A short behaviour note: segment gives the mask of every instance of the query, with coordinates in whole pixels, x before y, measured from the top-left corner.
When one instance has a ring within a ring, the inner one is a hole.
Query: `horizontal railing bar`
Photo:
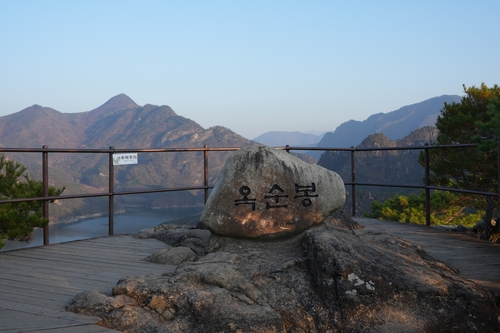
[[[213,151],[235,151],[241,149],[238,147],[231,147],[223,148],[225,147],[217,148],[202,147],[200,148],[157,148],[135,149],[115,149],[109,152],[122,153],[120,152],[127,153],[131,152],[146,153],[170,152],[190,152]]]
[[[353,148],[346,148],[318,147],[295,147],[289,146],[291,147],[276,146],[278,147],[274,147],[274,148],[282,150],[290,150],[315,151],[351,151],[355,149]]]
[[[0,152],[19,152],[38,153],[42,152],[57,153],[118,153],[141,152],[146,153],[150,152],[154,153],[161,152],[174,152],[219,151],[236,151],[240,149],[240,147],[219,147],[215,148],[205,147],[200,147],[198,148],[159,148],[123,149],[79,149],[57,148],[0,148]]]
[[[197,187],[193,187],[177,188],[166,189],[146,190],[128,191],[118,192],[114,192],[114,195],[120,195],[141,194],[153,193],[168,192],[181,191],[198,190],[211,189],[214,187],[212,186],[201,186]]]
[[[433,145],[425,146],[409,146],[405,147],[403,146],[391,147],[369,148],[356,148],[353,150],[358,151],[379,151],[400,150],[422,150],[427,149],[448,148],[465,148],[474,147],[477,145],[475,144],[462,144],[458,145],[447,145],[431,146]]]
[[[447,148],[462,148],[475,147],[477,144],[459,144],[455,145],[439,145],[417,146],[400,146],[390,147],[368,148],[358,148],[354,147],[348,148],[323,147],[285,147],[279,146],[281,147],[275,147],[276,149],[289,150],[302,150],[309,151],[307,150],[322,151],[376,151],[399,150],[422,150],[426,149]]]
[[[113,150],[107,149],[78,149],[56,148],[0,148],[0,152],[27,152],[31,153],[50,152],[74,153],[108,153],[113,152]]]
[[[4,200],[0,200],[0,204],[7,203],[27,202],[34,201],[44,201],[46,200],[51,201],[55,200],[72,199],[81,198],[98,197],[109,196],[113,194],[111,193],[90,193],[88,194],[77,194],[73,195],[55,196],[40,197],[24,198],[8,199]]]
[[[240,147],[200,147],[198,148],[164,148],[118,149],[79,149],[57,148],[0,148],[0,152],[19,152],[38,153],[42,152],[59,153],[120,153],[139,152],[146,153],[169,152],[218,151],[236,151],[240,149]],[[397,150],[417,150],[443,148],[458,148],[475,147],[477,144],[458,144],[456,145],[440,145],[418,146],[402,146],[390,147],[368,148],[359,148],[353,147],[349,148],[329,147],[287,147],[279,146],[273,148],[282,150],[315,151],[374,151]]]
[[[445,187],[430,186],[426,187],[433,190],[449,191],[453,192],[457,192],[464,193],[481,195],[486,196],[498,196],[499,194],[497,193],[472,190],[461,189]]]
[[[225,147],[227,148],[221,147],[217,147],[211,148],[209,147],[204,150],[211,151],[236,151],[240,149],[242,148],[240,147]]]
[[[417,188],[424,189],[425,187],[425,185],[406,185],[390,184],[386,184],[368,183],[354,182],[356,183],[348,182],[345,183],[345,185],[367,186],[378,187],[388,187],[407,188]]]
[[[161,189],[150,189],[130,191],[125,191],[109,193],[98,193],[80,194],[57,196],[22,198],[4,200],[0,200],[0,204],[7,203],[11,203],[35,201],[39,201],[50,200],[48,201],[82,198],[101,197],[115,195],[124,195],[141,194],[156,193],[182,191],[197,190],[211,189],[215,186],[195,186],[193,187],[167,188]],[[491,196],[498,196],[498,193],[452,188],[447,187],[429,186],[421,185],[389,184],[354,182],[344,182],[344,185],[348,186],[353,185],[359,186],[380,187],[403,188],[408,188],[423,189],[427,188],[433,190],[449,191],[463,193]]]
[[[48,201],[59,200],[72,199],[83,198],[102,197],[116,195],[144,194],[151,193],[171,192],[178,191],[198,190],[211,189],[214,187],[212,186],[198,186],[196,187],[167,188],[162,189],[146,190],[127,191],[108,193],[100,193],[78,194],[72,195],[54,196],[40,197],[24,198],[20,198],[4,200],[0,200],[0,204],[7,203],[27,202],[34,201],[41,201],[50,200]]]
[[[405,188],[409,188],[426,189],[444,191],[458,192],[461,193],[474,194],[486,196],[498,196],[498,193],[470,190],[454,188],[444,187],[433,186],[417,185],[409,185],[387,184],[368,183],[354,182],[344,182],[344,185],[368,186],[375,187],[384,187]]]

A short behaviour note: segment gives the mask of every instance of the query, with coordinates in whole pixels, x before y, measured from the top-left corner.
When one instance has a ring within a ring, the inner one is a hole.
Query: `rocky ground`
[[[243,332],[493,332],[498,330],[498,308],[493,294],[470,281],[460,278],[453,269],[435,260],[420,248],[396,237],[369,232],[357,237],[352,231],[359,226],[341,210],[322,224],[292,238],[282,240],[260,241],[223,237],[195,227],[196,217],[183,221],[189,223],[175,226],[166,224],[142,231],[136,237],[160,239],[171,246],[145,259],[165,265],[165,275],[123,277],[113,289],[113,296],[107,296],[92,290],[79,294],[67,307],[69,311],[99,316],[101,325],[125,332]]]

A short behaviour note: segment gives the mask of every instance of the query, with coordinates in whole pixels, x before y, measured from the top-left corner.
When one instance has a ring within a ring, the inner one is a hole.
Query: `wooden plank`
[[[0,258],[0,266],[2,269],[0,275],[6,273],[7,275],[10,271],[14,271],[17,273],[28,274],[31,272],[36,272],[41,275],[44,272],[49,275],[79,276],[83,275],[90,276],[94,276],[98,281],[100,276],[107,276],[109,272],[122,272],[126,271],[127,266],[123,266],[123,268],[108,269],[107,271],[103,271],[103,266],[97,263],[82,261],[75,263],[68,262],[63,265],[58,262],[51,261],[25,260],[19,260],[15,258]],[[151,268],[156,271],[155,267],[145,267],[141,267],[142,271],[146,270],[147,271]],[[132,272],[136,270],[140,272],[141,270],[136,268],[137,269],[131,269]]]
[[[69,324],[68,321],[71,323],[97,323],[99,319],[98,317],[90,316],[86,316],[69,312],[64,310],[63,305],[61,305],[61,309],[57,309],[29,304],[13,302],[0,299],[0,307],[8,310],[22,312],[29,314],[41,316],[49,318],[58,318],[67,322],[64,324]]]
[[[58,261],[50,260],[41,261],[36,259],[28,258],[21,259],[17,258],[5,258],[0,257],[0,275],[4,272],[11,270],[21,273],[21,272],[28,273],[31,271],[35,271],[39,272],[48,271],[48,273],[53,275],[58,274],[66,276],[91,276],[98,280],[101,276],[105,277],[115,272],[128,275],[144,275],[150,273],[164,273],[172,270],[176,266],[168,265],[164,265],[146,262],[131,262],[127,265],[116,265],[112,266],[104,263],[94,261],[78,260],[74,262],[69,261],[62,264]]]
[[[143,248],[155,248],[159,249],[170,246],[163,242],[152,238],[148,239],[143,239],[135,238],[132,236],[125,236],[121,235],[119,236],[112,236],[113,241],[111,242],[109,241],[110,237],[95,238],[87,240],[83,244],[82,241],[77,241],[65,243],[65,247],[71,246],[70,247],[82,245],[88,248],[89,244],[92,245],[98,245],[99,248],[110,249],[118,247],[122,247],[126,248],[130,250],[139,251]],[[140,243],[137,241],[140,240]]]
[[[97,258],[106,259],[109,255],[114,256],[128,260],[141,260],[148,256],[157,251],[157,249],[148,247],[138,251],[129,250],[120,248],[114,248],[110,249],[104,248],[96,248],[100,245],[93,245],[93,248],[85,249],[83,245],[78,245],[80,246],[55,247],[45,251],[32,251],[45,256],[55,254],[63,256],[68,256],[70,255],[80,257],[89,257],[91,256]],[[16,253],[18,254],[21,252],[7,252],[15,255]],[[29,254],[26,252],[21,254],[24,256]]]
[[[96,255],[100,253],[106,254],[111,253],[118,253],[122,256],[130,256],[139,257],[146,256],[158,250],[171,247],[161,242],[161,246],[148,246],[148,244],[142,244],[139,248],[136,243],[135,248],[129,245],[120,243],[118,244],[115,243],[111,244],[99,244],[101,243],[88,244],[89,247],[85,248],[85,244],[75,242],[71,243],[64,247],[60,246],[52,246],[45,251],[54,250],[65,250],[69,251],[73,254],[79,254],[76,249],[81,249],[83,253],[92,252]]]
[[[8,251],[23,251],[31,249],[38,249],[45,248],[53,246],[61,245],[65,246],[66,244],[77,243],[81,242],[84,243],[90,242],[95,243],[112,243],[116,241],[122,242],[122,239],[129,240],[129,244],[136,244],[135,241],[136,239],[144,240],[148,242],[152,244],[157,243],[164,243],[156,239],[150,238],[143,239],[135,237],[135,234],[118,234],[110,236],[108,235],[99,236],[91,238],[82,239],[50,244],[47,246],[42,245],[34,246],[27,248],[13,249]],[[111,239],[113,241],[108,241]]]
[[[64,246],[52,245],[46,248],[51,250],[54,249],[66,250],[74,254],[76,249],[81,249],[85,252],[93,252],[96,254],[120,251],[121,255],[130,255],[132,256],[147,255],[160,249],[171,247],[164,243],[156,240],[153,242],[145,242],[139,246],[136,239],[132,239],[133,242],[126,238],[122,238],[119,242],[113,241],[110,245],[102,242],[89,242],[89,244],[75,241],[76,242],[65,243]]]
[[[30,331],[30,333],[38,333],[36,332],[45,333],[97,333],[118,332],[101,326],[93,325],[79,325],[81,326],[59,327],[61,328],[48,329],[44,329],[40,331]]]
[[[16,284],[20,287],[28,285],[34,285],[38,286],[41,290],[48,290],[57,291],[58,289],[63,290],[71,291],[75,294],[85,290],[89,290],[98,289],[102,290],[103,286],[107,286],[111,287],[116,284],[117,280],[114,282],[104,282],[88,280],[76,279],[68,279],[64,277],[58,276],[51,279],[41,279],[36,277],[22,276],[18,276],[17,280],[11,279],[5,279],[1,284],[7,284],[10,280],[10,284]]]
[[[60,304],[65,304],[64,301],[47,299],[40,298],[29,296],[21,295],[13,293],[5,292],[0,293],[0,301],[6,301],[14,303],[34,305],[35,306],[45,307],[54,309],[63,310],[64,307]]]
[[[98,259],[90,257],[79,257],[75,256],[74,258],[68,257],[65,258],[57,255],[49,256],[42,258],[35,256],[4,256],[0,255],[0,267],[2,267],[2,263],[16,262],[23,267],[52,267],[61,269],[65,269],[65,265],[72,264],[75,268],[79,266],[83,267],[87,265],[91,265],[97,267],[102,267],[104,266],[108,269],[118,269],[127,267],[128,269],[132,269],[139,267],[143,269],[148,267],[152,268],[159,265],[141,260],[135,260],[123,261],[118,257],[111,257],[107,260]]]
[[[98,257],[105,260],[109,256],[120,258],[125,258],[128,260],[132,259],[137,260],[141,260],[157,251],[157,248],[144,248],[140,251],[136,251],[130,252],[130,250],[120,249],[105,250],[89,249],[85,250],[84,248],[76,247],[69,247],[65,248],[61,247],[51,247],[46,249],[44,248],[37,251],[32,249],[24,251],[8,251],[0,253],[2,255],[8,256],[23,257],[44,258],[56,255],[63,257],[75,256],[80,257]],[[164,248],[169,248],[165,246]]]
[[[4,325],[9,327],[16,326],[16,329],[29,330],[37,329],[41,327],[53,327],[50,329],[44,329],[43,332],[51,331],[56,332],[109,332],[111,330],[95,325],[89,325],[84,323],[97,323],[100,318],[92,317],[88,321],[87,316],[76,314],[77,318],[63,319],[59,316],[53,318],[51,314],[45,315],[32,314],[27,317],[25,312],[9,310],[5,310],[5,313],[0,312],[0,327],[4,327],[1,322],[5,321]],[[65,316],[69,313],[65,311],[61,304],[67,304],[72,298],[62,301],[49,303],[46,301],[27,296],[23,298],[18,297],[12,298],[8,295],[0,294],[0,301],[6,300],[12,303],[18,303],[23,307],[27,305],[32,306],[37,306],[46,311],[47,308],[52,308],[58,314],[64,311]],[[9,320],[12,324],[7,323]],[[3,332],[1,328],[0,332]]]
[[[71,329],[75,327],[82,327],[89,326],[87,327],[98,326],[94,323],[88,323],[76,322],[71,320],[67,320],[31,314],[19,311],[4,309],[0,309],[0,332],[4,333],[11,332],[41,332],[40,328],[45,327],[58,330],[58,332],[75,332]],[[91,331],[88,332],[107,332],[97,330]],[[85,332],[84,330],[79,332]]]
[[[156,239],[145,239],[135,238],[129,235],[126,236],[122,235],[118,236],[112,236],[82,240],[78,240],[64,243],[53,244],[45,246],[40,246],[23,249],[18,249],[7,251],[5,251],[10,253],[14,252],[41,251],[48,251],[54,248],[71,248],[83,246],[86,251],[91,250],[95,247],[100,250],[121,248],[130,250],[131,253],[140,252],[144,249],[160,249],[170,246]]]
[[[132,272],[126,268],[115,271],[106,271],[100,270],[98,274],[87,274],[84,268],[75,268],[78,272],[72,271],[70,266],[68,271],[54,270],[43,268],[36,270],[17,269],[17,271],[4,272],[0,273],[0,285],[17,285],[38,286],[35,288],[57,292],[64,289],[70,291],[79,292],[83,290],[88,290],[97,289],[101,291],[106,287],[109,290],[122,278],[127,276],[138,275],[140,276],[153,273],[157,274],[161,274],[167,271],[162,265],[151,264],[160,268],[156,270],[144,269]]]
[[[5,284],[4,285],[0,279],[0,290],[2,290],[2,293],[25,296],[29,296],[35,298],[46,299],[52,301],[57,301],[65,303],[74,297],[74,292],[53,292],[39,289],[39,285],[34,285],[33,288],[17,287],[11,285]]]
[[[7,329],[0,329],[0,332],[4,333],[5,332],[46,332],[46,329],[59,329],[59,332],[65,332],[72,333],[74,327],[80,327],[83,325],[92,327],[92,326],[96,325],[97,321],[94,323],[84,323],[65,320],[64,319],[47,317],[28,314],[24,314],[23,318],[14,318],[10,321],[6,321],[4,327]]]
[[[3,279],[0,281],[0,285],[11,288],[27,289],[28,290],[37,288],[45,291],[63,294],[77,294],[83,290],[77,287],[72,287],[64,286],[53,283],[49,281],[42,280],[36,281],[36,279],[31,279],[23,277],[19,277],[19,278],[15,280],[11,279]]]
[[[28,267],[53,267],[54,269],[67,270],[77,270],[81,267],[86,267],[90,266],[94,271],[105,270],[118,270],[116,271],[130,270],[131,272],[151,269],[155,271],[158,270],[152,267],[159,267],[160,265],[143,261],[123,261],[118,257],[105,259],[105,260],[88,257],[82,257],[60,256],[56,254],[50,255],[43,255],[31,254],[22,256],[16,255],[0,255],[0,267],[2,267],[2,262],[10,260],[21,264]]]
[[[135,241],[140,240],[142,245],[143,244],[160,245],[165,243],[157,239],[153,238],[138,238],[131,234],[123,234],[119,235],[109,236],[103,237],[99,237],[88,239],[89,242],[94,243],[108,244],[112,244],[115,242],[109,242],[109,238],[118,239],[120,240],[120,243],[128,243],[134,245],[135,245],[139,244]]]
[[[31,252],[21,253],[23,252],[9,253],[1,254],[0,258],[2,257],[19,259],[23,258],[27,258],[34,259],[42,261],[47,260],[64,263],[71,262],[75,262],[79,259],[83,259],[90,262],[98,262],[106,264],[116,265],[125,264],[130,264],[131,259],[139,262],[148,256],[125,257],[115,254],[109,254],[106,256],[92,256],[92,253],[86,254],[79,254],[76,252],[72,254],[70,253],[62,253],[55,250],[54,251],[42,253],[43,252]],[[117,261],[121,261],[118,264]]]
[[[129,274],[124,272],[110,272],[106,275],[97,276],[92,274],[88,275],[80,274],[80,275],[69,272],[65,272],[66,274],[61,274],[56,269],[51,275],[49,270],[42,271],[40,270],[33,270],[27,271],[19,270],[6,273],[0,273],[0,280],[4,280],[9,281],[9,280],[30,282],[33,280],[35,284],[37,279],[41,281],[50,280],[55,281],[50,285],[56,285],[60,282],[70,281],[76,283],[90,281],[98,284],[107,283],[116,283],[121,278]]]

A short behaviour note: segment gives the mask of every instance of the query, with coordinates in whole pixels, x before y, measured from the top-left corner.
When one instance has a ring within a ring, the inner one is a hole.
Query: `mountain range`
[[[326,133],[322,139],[318,144],[318,147],[349,147],[358,145],[369,135],[375,133],[382,133],[390,139],[395,140],[401,139],[416,129],[426,126],[434,126],[437,118],[446,103],[461,102],[461,97],[457,95],[444,95],[432,98],[422,102],[402,107],[400,109],[387,113],[381,113],[375,114],[362,121],[351,120],[338,126],[335,131]]]
[[[253,141],[266,145],[274,147],[279,146],[284,146],[288,145],[290,146],[311,147],[315,147],[320,141],[324,135],[324,133],[319,135],[309,133],[305,133],[298,131],[289,132],[285,131],[271,131],[263,134],[253,139]]]
[[[413,185],[423,185],[424,173],[424,168],[419,164],[418,159],[420,154],[420,150],[384,150],[386,151],[360,152],[355,153],[356,181],[361,183],[382,184]],[[399,140],[392,140],[382,133],[374,133],[365,138],[356,148],[364,148],[397,147],[422,146],[436,140],[438,133],[437,127],[425,126],[414,131]],[[397,194],[405,195],[412,194],[417,194],[419,190],[399,188],[358,186],[356,192],[357,216],[371,211],[371,205],[374,200],[381,202]],[[345,182],[350,182],[352,178],[351,169],[351,153],[347,151],[329,151],[322,154],[318,164],[339,174]],[[346,204],[346,210],[351,211],[352,204],[350,194],[350,188],[348,185],[347,190],[348,194]]]
[[[434,126],[438,116],[445,103],[460,103],[461,97],[457,95],[442,95],[415,104],[404,106],[397,110],[386,113],[378,113],[373,115],[362,121],[350,120],[341,124],[333,131],[325,133],[321,135],[315,135],[299,132],[279,132],[277,131],[267,132],[253,139],[255,141],[271,146],[282,146],[286,145],[295,146],[331,147],[346,148],[359,145],[368,135],[380,132],[392,140],[399,140],[415,130],[427,126]],[[311,154],[319,159],[321,152],[316,152]]]
[[[276,132],[266,133],[251,141],[224,127],[216,126],[205,129],[194,121],[176,114],[169,106],[146,105],[140,106],[124,94],[119,94],[94,110],[78,113],[63,113],[51,108],[34,105],[14,114],[0,117],[0,147],[11,148],[41,148],[44,144],[51,148],[77,149],[82,148],[108,148],[112,146],[117,149],[152,148],[223,147],[239,147],[262,143],[273,146],[295,145],[300,146],[312,146],[347,147],[360,144],[369,134],[382,133],[390,140],[400,139],[412,131],[429,124],[433,124],[444,104],[460,101],[460,97],[444,95],[385,114],[376,114],[363,121],[352,120],[342,124],[333,132],[327,133],[323,136],[297,132]],[[116,166],[115,187],[116,191],[168,187],[183,187],[203,185],[203,153],[139,153],[139,165]],[[108,154],[73,154],[49,153],[49,185],[66,186],[65,194],[107,192],[108,181]],[[143,205],[152,207],[203,206],[203,191],[190,191],[138,196],[115,196],[117,208],[123,205]],[[50,211],[55,220],[66,220],[70,217],[97,214],[107,210],[107,198],[60,200]],[[34,179],[41,179],[41,158],[30,153],[6,153],[7,157],[26,165]],[[209,163],[209,182],[213,185],[225,161],[232,152],[210,152]],[[315,163],[312,158],[301,155],[302,159]]]
[[[0,142],[2,147],[17,148],[41,148],[44,144],[51,148],[118,148],[171,148],[202,147],[206,145],[210,147],[238,147],[250,145],[255,143],[221,126],[217,126],[205,129],[195,122],[178,115],[168,106],[145,105],[141,107],[126,95],[122,94],[112,98],[101,106],[91,111],[79,113],[62,113],[53,109],[34,105],[12,115],[0,117]],[[139,165],[115,166],[115,190],[128,190],[149,188],[203,186],[203,153],[197,153],[169,153],[155,154],[147,153],[139,154]],[[51,185],[66,186],[65,194],[106,192],[108,184],[108,154],[66,154],[50,153],[49,158],[49,177]],[[191,192],[186,191],[154,195],[117,197],[118,204],[144,205],[154,207],[199,206],[203,204],[202,191]],[[106,199],[74,199],[59,201],[50,214],[63,219],[73,214],[84,216],[102,212]],[[41,179],[41,158],[30,153],[8,153],[8,157],[28,166],[33,179]],[[212,185],[230,152],[210,152],[209,176]]]

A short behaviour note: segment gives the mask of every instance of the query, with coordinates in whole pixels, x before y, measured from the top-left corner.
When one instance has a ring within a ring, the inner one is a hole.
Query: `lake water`
[[[127,208],[125,214],[119,214],[114,216],[114,234],[132,233],[136,233],[143,229],[156,226],[164,222],[174,220],[180,218],[201,213],[201,208],[189,208],[165,209]],[[108,235],[108,216],[101,217],[82,220],[74,223],[62,224],[51,224],[49,227],[49,238],[50,244],[54,244],[58,243],[104,236]],[[7,243],[0,251],[4,251],[43,245],[43,229],[35,229],[33,240],[29,243],[17,241],[7,241]]]

